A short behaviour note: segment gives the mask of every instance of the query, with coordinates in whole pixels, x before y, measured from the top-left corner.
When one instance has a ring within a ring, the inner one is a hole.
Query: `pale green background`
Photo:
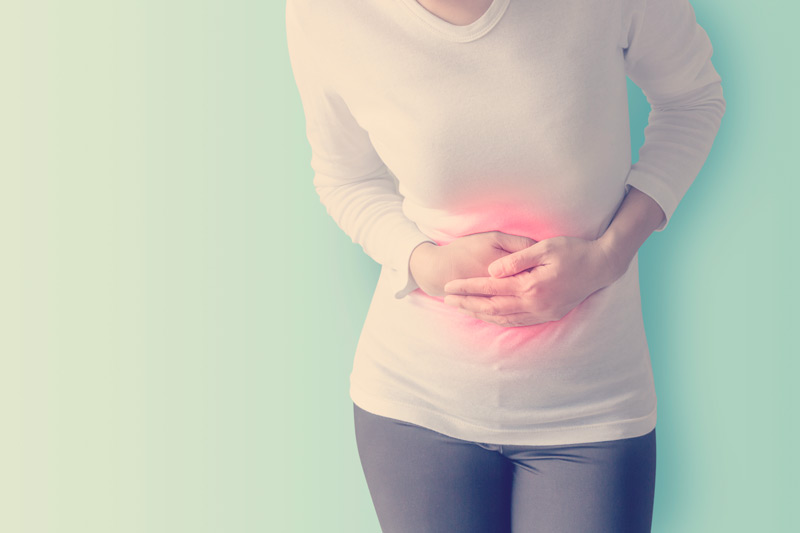
[[[357,456],[348,388],[352,357],[379,268],[333,224],[313,189],[303,114],[286,53],[282,0],[77,0],[67,1],[5,0],[0,10],[0,365],[0,531],[5,533],[228,532],[378,532],[378,526]],[[776,1],[694,0],[697,16],[711,37],[728,107],[710,158],[664,233],[654,234],[641,251],[642,296],[659,401],[657,490],[654,532],[797,531],[798,425],[797,271],[798,125],[797,8]],[[637,87],[630,85],[635,148],[639,147],[648,107]]]

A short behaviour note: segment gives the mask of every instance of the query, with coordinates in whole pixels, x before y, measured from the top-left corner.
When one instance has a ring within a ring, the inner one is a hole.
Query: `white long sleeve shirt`
[[[631,185],[652,197],[666,213],[664,227],[707,158],[725,109],[720,79],[711,62],[712,47],[688,0],[495,0],[478,20],[466,26],[451,25],[412,0],[287,0],[286,25],[290,59],[304,109],[316,190],[332,219],[383,268],[357,346],[350,382],[351,400],[367,411],[421,425],[453,437],[485,443],[543,445],[602,441],[644,435],[656,426],[656,396],[641,310],[637,257],[619,280],[587,298],[561,320],[527,327],[504,327],[467,316],[420,290],[409,271],[411,251],[424,240],[444,245],[461,236],[495,230],[541,240],[562,235],[594,239],[603,234]],[[652,108],[638,162],[632,166],[626,75],[643,90]]]

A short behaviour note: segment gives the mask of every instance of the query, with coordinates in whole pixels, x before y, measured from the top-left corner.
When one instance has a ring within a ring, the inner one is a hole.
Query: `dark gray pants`
[[[417,425],[369,413],[354,404],[355,433],[361,463],[383,533],[650,533],[655,486],[656,448],[655,429],[646,435],[633,438],[571,445],[531,446],[486,444],[456,439]]]

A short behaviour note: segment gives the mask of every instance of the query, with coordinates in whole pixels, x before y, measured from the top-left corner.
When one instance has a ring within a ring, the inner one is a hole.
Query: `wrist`
[[[602,236],[595,241],[600,253],[604,259],[609,271],[610,283],[612,283],[621,277],[627,270],[637,250],[629,241],[612,231],[606,231]]]
[[[424,241],[415,247],[412,251],[409,260],[409,266],[412,276],[414,276],[415,269],[417,272],[420,264],[429,263],[431,255],[435,252],[438,247],[435,243],[428,241]]]
[[[652,233],[663,221],[665,216],[661,207],[653,198],[635,188],[631,187],[607,229],[597,240],[599,247],[606,256],[618,278],[625,273],[640,247]]]

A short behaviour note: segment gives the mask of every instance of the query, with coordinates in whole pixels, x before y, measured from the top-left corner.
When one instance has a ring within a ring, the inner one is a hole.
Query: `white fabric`
[[[412,0],[288,0],[286,18],[290,60],[305,112],[315,186],[332,219],[383,268],[355,353],[350,392],[354,402],[367,411],[418,424],[454,437],[486,443],[541,445],[600,441],[644,435],[656,425],[656,397],[641,311],[637,258],[619,281],[591,296],[560,321],[508,329],[463,315],[419,289],[407,269],[410,252],[424,240],[444,245],[462,235],[495,230],[540,240],[561,235],[593,239],[602,235],[631,185],[656,199],[669,219],[708,155],[725,109],[720,79],[710,61],[712,46],[687,0],[495,0],[484,16],[466,27],[449,24]],[[643,90],[652,108],[638,162],[631,166],[626,74]]]

